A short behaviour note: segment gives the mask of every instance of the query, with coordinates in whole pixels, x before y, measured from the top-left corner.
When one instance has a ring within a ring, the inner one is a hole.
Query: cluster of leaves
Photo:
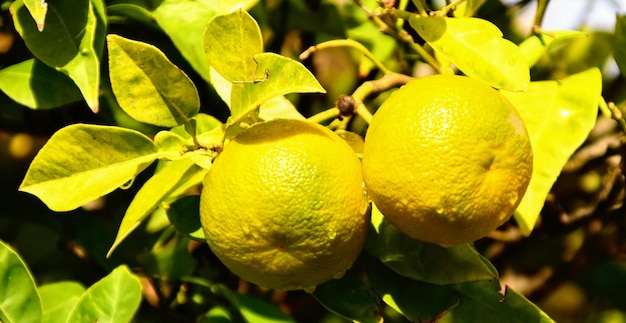
[[[164,239],[175,237],[169,247],[154,246],[163,253],[185,254],[191,240],[204,241],[198,214],[199,196],[188,193],[199,185],[224,143],[251,124],[274,118],[305,118],[286,96],[296,93],[326,93],[319,81],[304,65],[286,56],[264,51],[264,35],[256,21],[245,9],[253,10],[257,1],[165,1],[154,6],[138,1],[83,1],[79,4],[65,0],[49,2],[17,0],[10,7],[16,29],[35,58],[0,69],[0,89],[17,102],[34,110],[50,109],[83,99],[95,113],[100,109],[101,91],[110,92],[115,102],[133,120],[159,128],[153,136],[125,127],[76,123],[58,130],[36,155],[19,189],[39,197],[52,211],[71,211],[118,189],[131,186],[135,178],[157,160],[156,171],[138,191],[124,215],[108,256],[146,220],[165,215]],[[353,40],[320,42],[311,52],[321,52],[326,48],[349,47],[369,59],[360,63],[361,72],[379,76],[378,80],[362,83],[352,95],[358,115],[367,120],[371,112],[363,103],[370,95],[403,83],[408,77],[383,65],[405,45],[425,62],[439,73],[461,73],[486,82],[502,92],[516,107],[525,121],[535,155],[532,182],[514,217],[525,236],[532,232],[549,192],[569,157],[584,142],[595,123],[598,105],[607,106],[601,96],[603,78],[598,68],[587,69],[556,81],[531,81],[530,70],[555,45],[585,34],[571,31],[537,32],[517,45],[503,38],[503,32],[490,21],[472,17],[485,1],[466,1],[431,12],[419,1],[414,1],[416,14],[408,9],[409,1],[401,1],[397,8],[383,8],[369,0],[369,17],[354,3],[343,9],[361,12],[360,21],[345,32]],[[516,291],[501,288],[497,270],[469,244],[446,248],[411,240],[394,229],[374,207],[371,228],[366,247],[353,269],[340,279],[318,286],[312,295],[330,311],[355,321],[379,322],[385,305],[411,321],[446,320],[520,321],[527,322],[551,321],[543,312]],[[42,302],[13,308],[0,304],[0,318],[8,323],[16,320],[10,313],[18,313],[28,306],[42,307],[46,318],[49,296],[68,303],[86,298],[73,308],[68,306],[56,319],[70,319],[99,302],[108,302],[108,308],[136,310],[140,295],[134,295],[134,303],[122,304],[120,299],[110,300],[94,291],[103,286],[115,289],[118,283],[137,280],[124,266],[91,287],[70,288],[76,293],[66,293],[63,287],[37,287],[17,256],[5,248],[32,295]],[[122,17],[164,32],[195,73],[212,87],[231,113],[226,123],[202,111],[199,89],[189,76],[170,61],[159,47],[106,32],[109,19]],[[178,279],[205,289],[227,301],[230,307],[216,305],[202,313],[205,319],[240,317],[253,322],[260,314],[279,321],[290,319],[271,305],[194,275],[189,267],[179,273],[164,269],[171,279]],[[403,28],[405,21],[420,41],[414,41]],[[100,74],[103,57],[109,59],[104,77]],[[357,117],[346,117],[338,127],[345,127]],[[623,67],[624,53],[615,53],[619,65]],[[339,117],[335,107],[322,116]],[[391,86],[370,86],[376,81],[390,82]],[[383,29],[396,38],[384,36],[378,29]],[[17,285],[10,285],[3,290],[14,291]]]

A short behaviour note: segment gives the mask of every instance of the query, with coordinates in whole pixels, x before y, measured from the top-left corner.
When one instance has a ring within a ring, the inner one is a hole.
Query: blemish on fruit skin
[[[280,244],[277,246],[278,250],[282,251],[286,250],[286,246],[284,244]]]
[[[337,235],[337,232],[334,230],[330,228],[328,229],[327,230],[327,235],[330,240],[334,240]]]

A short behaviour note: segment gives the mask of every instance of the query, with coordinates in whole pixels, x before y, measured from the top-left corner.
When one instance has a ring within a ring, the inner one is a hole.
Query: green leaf
[[[291,93],[325,93],[324,89],[310,71],[301,63],[280,55],[273,53],[262,53],[254,56],[258,65],[257,74],[254,78],[261,81],[246,83],[233,84],[231,91],[231,116],[235,119],[252,111],[270,99],[279,96]]]
[[[100,73],[99,58],[100,54],[94,46],[94,42],[97,42],[96,35],[102,35],[103,22],[99,20],[90,1],[59,0],[49,4],[46,19],[46,28],[40,32],[37,28],[22,1],[17,1],[12,4],[11,9],[15,17],[14,21],[15,27],[24,40],[27,46],[36,57],[46,64],[66,74],[76,83],[88,105],[94,112],[98,111]]]
[[[14,65],[9,66],[0,70],[0,89],[15,101],[32,109],[48,109],[58,107],[73,102],[80,101],[82,98],[81,93],[70,78],[35,59],[30,59]]]
[[[115,240],[107,255],[108,258],[115,249],[131,232],[135,230],[146,217],[159,206],[162,201],[167,198],[170,193],[176,189],[179,184],[184,182],[196,173],[202,170],[189,159],[183,159],[170,162],[147,181],[137,193],[127,210],[121,223]]]
[[[291,317],[282,311],[275,305],[265,301],[250,296],[237,293],[233,293],[238,308],[244,318],[247,322],[270,323],[286,323],[295,322]]]
[[[152,16],[163,30],[170,38],[182,55],[201,76],[208,82],[210,82],[210,75],[209,73],[210,65],[206,58],[202,41],[203,35],[208,23],[217,13],[210,3],[214,2],[218,3],[223,1],[188,1],[166,0],[155,9]]]
[[[228,300],[240,313],[246,322],[257,322],[261,323],[265,322],[269,323],[294,322],[289,316],[280,310],[273,304],[245,295],[234,292],[222,285],[217,284],[207,286],[216,294],[220,295]]]
[[[45,22],[46,15],[48,7],[48,3],[44,0],[24,0],[24,5],[26,6],[32,17],[35,21],[38,29],[40,32],[44,30]]]
[[[504,296],[500,291],[501,287],[497,280],[491,281],[471,282],[452,286],[460,293],[462,298],[457,307],[439,321],[444,323],[464,321],[465,322],[515,322],[524,323],[531,322],[540,323],[555,322],[543,312],[535,305],[521,295],[510,289],[504,289]]]
[[[367,323],[374,323],[381,322],[382,319],[380,315],[381,311],[379,297],[370,290],[358,276],[358,275],[349,269],[342,278],[334,280],[318,285],[315,289],[313,297],[328,310],[351,321]]]
[[[259,26],[254,19],[246,11],[240,10],[229,14],[216,16],[210,22],[206,28],[203,39],[205,52],[209,62],[219,74],[231,82],[252,82],[255,80],[258,67],[254,59],[254,56],[263,52],[263,42]]]
[[[447,248],[413,239],[403,234],[384,218],[378,209],[373,205],[371,222],[372,228],[368,234],[365,248],[383,263],[399,274],[407,277],[435,284],[449,284],[469,281],[493,279],[497,277],[497,272],[471,245],[467,244],[458,245]]]
[[[230,323],[234,321],[233,316],[225,307],[218,305],[211,308],[198,323]]]
[[[108,16],[111,17],[119,16],[126,17],[143,24],[154,28],[158,28],[158,26],[155,22],[153,13],[146,8],[142,6],[134,4],[128,3],[119,3],[108,5],[106,8]]]
[[[369,257],[370,259],[364,267],[366,271],[366,276],[372,287],[385,303],[404,316],[411,322],[435,322],[437,318],[458,304],[460,297],[459,293],[447,285],[437,285],[415,280],[399,275],[373,258]]]
[[[528,66],[534,66],[541,57],[552,47],[574,38],[589,36],[585,32],[564,30],[565,31],[551,31],[532,36],[523,41],[519,46],[519,48],[522,54],[526,59]]]
[[[116,268],[108,275],[88,288],[82,295],[71,312],[67,322],[130,322],[138,308],[142,297],[142,291],[141,284],[138,278],[124,265]]]
[[[616,62],[620,70],[622,75],[626,76],[626,16],[617,14],[614,35],[615,35],[614,56]]]
[[[158,244],[148,253],[139,256],[139,261],[151,276],[161,277],[170,280],[177,280],[185,276],[192,274],[196,267],[196,260],[189,251],[189,239],[181,235],[175,235],[174,239],[170,239],[163,245]]]
[[[197,239],[198,238],[197,231],[202,231],[199,212],[200,208],[200,195],[188,195],[166,206],[166,214],[171,224],[180,232],[192,236],[192,238]],[[201,241],[206,241],[202,232]]]
[[[61,129],[55,133],[38,153],[31,164],[21,185],[20,190],[37,196],[53,211],[68,211],[77,208],[122,186],[130,181],[158,157],[157,148],[149,138],[136,131],[117,127],[80,124],[74,124]]]
[[[84,292],[85,290],[84,286],[77,282],[71,281],[64,281],[60,282],[43,285],[39,287],[39,294],[40,294],[43,307],[43,317],[42,322],[47,323],[65,323],[76,303]]]
[[[107,35],[109,54],[109,66],[112,89],[121,108],[133,118],[139,121],[155,125],[167,127],[173,127],[183,123],[198,113],[200,106],[199,96],[195,87],[185,73],[172,64],[158,48],[145,43],[129,40],[117,35]]]
[[[41,322],[42,314],[42,307],[40,297],[37,291],[34,279],[25,263],[17,253],[9,246],[4,242],[0,240],[0,281],[0,321],[6,323]]]
[[[522,91],[526,90],[530,81],[530,72],[525,58],[515,44],[503,38],[502,32],[493,24],[489,21],[477,18],[456,18],[424,17],[416,15],[412,15],[409,20],[410,24],[424,40],[430,44],[436,52],[458,67],[466,75],[482,80],[496,88],[514,91]]]
[[[602,78],[601,73],[596,67],[583,72],[572,75],[560,81],[550,81],[532,82],[527,92],[517,92],[501,91],[518,110],[523,119],[529,135],[534,154],[533,161],[533,174],[528,188],[515,214],[515,218],[524,234],[529,235],[535,225],[548,194],[566,162],[584,141],[595,124],[602,87]]]

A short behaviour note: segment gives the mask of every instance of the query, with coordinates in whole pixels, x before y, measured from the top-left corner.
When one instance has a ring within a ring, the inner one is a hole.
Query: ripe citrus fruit
[[[208,244],[219,259],[234,273],[251,282],[265,287],[286,290],[302,289],[311,290],[318,284],[340,276],[350,267],[362,249],[369,222],[368,201],[364,191],[361,165],[352,148],[336,134],[318,124],[294,120],[274,120],[254,125],[228,142],[204,179],[200,213],[202,224]]]
[[[450,245],[474,241],[484,236],[508,220],[518,205],[528,185],[532,171],[532,152],[529,139],[521,118],[512,105],[497,91],[480,81],[463,76],[435,75],[412,80],[391,95],[376,112],[366,134],[363,155],[364,180],[370,197],[384,216],[401,231],[416,239],[442,245]]]

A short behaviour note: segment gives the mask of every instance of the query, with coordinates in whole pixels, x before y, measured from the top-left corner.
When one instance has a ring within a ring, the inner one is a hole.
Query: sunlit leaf
[[[157,149],[150,139],[137,131],[117,127],[80,124],[74,124],[61,129],[53,135],[33,160],[21,185],[20,190],[36,195],[51,209],[55,211],[68,211],[79,207],[97,198],[107,194],[130,181],[158,157]]]
[[[136,41],[129,40],[117,35],[108,35],[109,66],[112,89],[121,108],[136,120],[159,126],[172,127],[183,123],[199,112],[200,105],[197,90],[186,74],[171,63],[159,49],[151,45]]]
[[[220,13],[226,13],[241,9],[245,10],[249,9],[259,2],[259,0],[226,0],[214,1],[208,0],[206,4],[212,5],[215,10]]]
[[[254,59],[254,56],[263,52],[263,42],[259,26],[254,19],[246,11],[240,10],[229,14],[217,16],[211,20],[205,31],[203,40],[206,56],[213,67],[218,73],[230,82],[253,82],[257,77],[256,73],[258,69],[257,63]],[[264,70],[260,70],[262,74]]]
[[[7,323],[41,322],[42,316],[42,307],[40,297],[37,290],[34,279],[25,263],[17,253],[9,246],[0,240],[0,272],[0,321]]]
[[[368,280],[372,287],[385,303],[404,316],[411,322],[433,322],[441,315],[455,306],[460,300],[460,294],[447,285],[437,285],[412,279],[399,275],[373,258],[367,257],[370,259],[364,267]]]
[[[30,59],[23,62],[0,69],[0,89],[12,99],[21,104],[33,109],[48,109],[58,107],[73,102],[80,101],[82,98],[81,93],[72,80],[67,76],[46,65],[35,59]]]
[[[260,81],[232,85],[231,94],[231,115],[235,118],[248,113],[270,99],[279,96],[291,93],[325,93],[324,89],[310,71],[301,63],[283,56],[273,53],[264,53],[255,55],[255,59],[258,64],[257,74],[254,78]]]
[[[372,225],[373,229],[369,232],[365,247],[368,251],[386,265],[401,275],[411,278],[435,284],[449,284],[469,281],[493,279],[498,276],[495,270],[470,244],[462,244],[447,248],[413,239],[403,234],[384,218],[375,205],[372,209]]]
[[[480,282],[470,282],[453,286],[461,295],[461,300],[458,305],[447,315],[437,322],[449,323],[462,321],[467,322],[517,322],[522,323],[531,322],[542,323],[555,322],[534,304],[521,295],[510,289],[502,291],[498,281],[482,281]]]
[[[565,30],[563,31],[555,31],[543,32],[540,34],[531,36],[522,42],[519,46],[520,51],[526,59],[529,67],[534,66],[537,62],[551,47],[562,43],[573,38],[584,37],[588,36],[588,34],[583,32]]]
[[[355,322],[372,323],[377,323],[381,321],[381,305],[377,295],[364,284],[357,274],[352,271],[348,270],[341,279],[332,280],[316,287],[312,296],[321,304],[330,311],[336,314]]]
[[[39,293],[41,297],[41,301],[43,306],[43,318],[42,322],[47,323],[65,323],[76,303],[84,292],[86,288],[79,283],[72,281],[64,281],[60,282],[43,285],[39,287]]]
[[[487,0],[467,0],[458,4],[454,10],[453,13],[455,17],[469,17],[473,16],[476,12],[486,1]]]
[[[261,104],[259,111],[259,118],[266,121],[278,118],[285,119],[297,119],[301,120],[305,119],[304,117],[291,102],[283,96],[277,96],[270,99]]]
[[[154,143],[158,148],[162,157],[171,160],[175,160],[183,158],[187,158],[183,155],[185,154],[186,147],[190,147],[194,144],[191,139],[186,139],[179,135],[171,131],[163,130],[165,131],[159,131],[154,137]]]
[[[482,80],[495,87],[515,91],[522,91],[526,90],[530,81],[530,72],[525,58],[521,53],[516,45],[502,37],[502,32],[493,24],[489,21],[477,18],[454,18],[426,17],[414,15],[409,19],[410,24],[424,40],[430,44],[436,52],[458,67],[466,75]]]
[[[147,181],[137,193],[127,210],[121,223],[115,241],[106,256],[110,256],[115,249],[131,232],[135,230],[146,217],[159,206],[162,201],[181,183],[202,170],[189,159],[182,159],[170,162]]]
[[[616,62],[621,72],[621,74],[626,76],[626,16],[617,14],[614,34],[615,35],[614,56]]]
[[[24,0],[24,4],[28,9],[31,15],[35,21],[39,31],[43,31],[45,24],[45,20],[48,7],[48,3],[44,0]]]
[[[509,99],[520,113],[528,131],[533,151],[533,174],[528,189],[515,213],[515,217],[523,233],[527,235],[531,232],[538,218],[547,196],[550,190],[568,159],[585,140],[595,124],[602,86],[602,78],[600,72],[596,67],[568,77],[560,81],[550,81],[532,82],[527,92],[517,92],[501,91]]]
[[[210,65],[210,61],[207,61],[204,51],[204,46],[202,42],[203,35],[208,23],[217,13],[213,7],[213,3],[220,3],[223,1],[189,1],[167,0],[161,3],[153,12],[152,16],[163,30],[170,38],[185,59],[189,62],[196,72],[202,76],[205,81],[210,82],[210,77],[209,73]]]
[[[219,96],[224,102],[227,106],[231,107],[231,102],[230,100],[231,96],[231,92],[233,84],[228,80],[219,74],[214,67],[211,67],[210,72],[211,80],[211,84]]]
[[[11,9],[14,14],[14,23],[16,28],[33,54],[44,63],[66,74],[75,82],[89,106],[94,112],[98,111],[100,72],[99,58],[100,54],[94,46],[97,35],[102,35],[103,23],[96,14],[90,1],[82,1],[60,0],[48,4],[48,12],[46,16],[46,28],[40,32],[37,28],[22,1],[17,1],[12,4]]]
[[[82,295],[76,304],[69,317],[67,322],[131,322],[132,318],[139,307],[142,297],[140,280],[125,266],[119,266],[108,275],[89,287]]]

